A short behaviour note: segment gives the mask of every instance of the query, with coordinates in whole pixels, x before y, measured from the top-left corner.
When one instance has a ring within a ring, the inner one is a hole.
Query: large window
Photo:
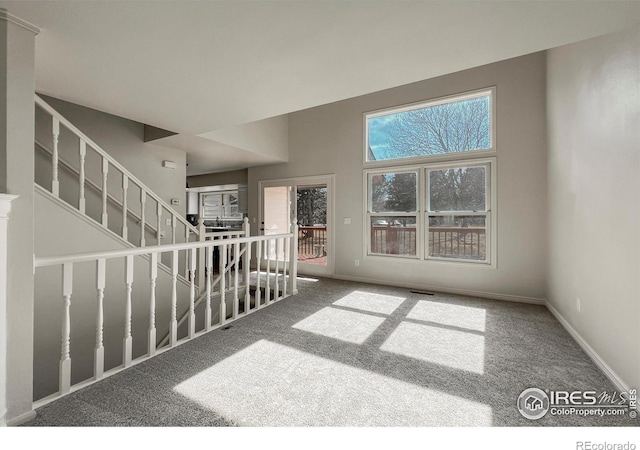
[[[426,169],[427,209],[426,225],[428,230],[428,246],[427,257],[433,258],[471,260],[476,261],[487,261],[487,220],[489,200],[488,195],[489,189],[487,184],[490,164],[484,164],[479,166],[455,166],[444,168]]]
[[[495,158],[481,157],[495,153],[493,109],[494,89],[480,91],[366,115],[366,162],[373,167],[365,170],[366,194],[366,238],[368,255],[495,264],[495,255],[493,250],[495,229],[492,225],[492,207],[495,203]],[[408,158],[417,161],[415,165],[398,167],[395,161]]]
[[[491,204],[495,202],[492,197],[494,190],[491,186],[492,169],[495,159],[468,160],[464,163],[440,163],[398,168],[394,172],[383,170],[365,170],[367,187],[367,242],[369,255],[390,255],[402,257],[491,263]]]
[[[367,162],[395,160],[409,158],[416,158],[470,152],[493,150],[493,90],[489,89],[448,98],[372,113],[366,115],[366,146],[365,153]]]
[[[418,214],[418,172],[373,173],[369,175],[368,183],[369,187],[369,220],[371,240],[371,253],[378,254],[388,254],[406,256],[417,256],[417,241],[416,230]]]

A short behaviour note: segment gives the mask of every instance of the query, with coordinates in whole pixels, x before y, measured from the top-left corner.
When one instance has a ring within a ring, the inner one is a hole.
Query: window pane
[[[373,216],[371,220],[370,228],[371,232],[371,253],[382,254],[412,256],[416,255],[417,244],[416,223],[416,216]]]
[[[486,261],[486,216],[470,216],[453,215],[449,216],[429,216],[429,230],[428,237],[430,257],[460,259]]]
[[[369,176],[370,196],[370,212],[412,212],[417,211],[417,172],[401,173],[377,174]]]
[[[221,194],[210,194],[203,196],[203,218],[208,219],[220,219],[222,216],[222,199]]]
[[[439,170],[433,170],[429,171],[429,211],[486,211],[486,167],[480,167],[466,168],[462,167]]]
[[[480,150],[491,148],[491,93],[482,96],[428,106],[416,109],[367,118],[368,130],[368,138],[367,161],[386,160]]]

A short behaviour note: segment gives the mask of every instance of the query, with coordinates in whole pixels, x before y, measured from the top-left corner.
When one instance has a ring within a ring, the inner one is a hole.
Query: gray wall
[[[551,50],[548,54],[549,199],[548,203],[549,229],[548,300],[605,362],[631,387],[640,385],[640,220],[640,27],[630,31],[606,36]],[[581,313],[577,309],[577,298],[581,299]]]
[[[289,163],[249,169],[249,215],[252,221],[258,217],[258,181],[298,176],[336,174],[335,217],[335,275],[388,283],[398,283],[507,298],[511,297],[541,299],[545,297],[546,186],[545,53],[538,53],[428,80],[291,114],[289,118]],[[497,241],[497,269],[476,265],[394,259],[366,258],[363,243],[363,113],[380,109],[477,89],[491,86],[497,86],[497,180],[498,184]],[[351,225],[342,225],[345,217],[351,218]],[[354,263],[355,259],[362,260],[358,268]]]

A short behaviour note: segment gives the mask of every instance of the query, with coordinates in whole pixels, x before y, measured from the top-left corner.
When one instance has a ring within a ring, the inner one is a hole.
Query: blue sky
[[[387,159],[390,157],[389,152],[388,143],[390,135],[390,130],[393,120],[394,114],[371,118],[368,119],[369,135],[369,144],[377,160],[383,159]]]

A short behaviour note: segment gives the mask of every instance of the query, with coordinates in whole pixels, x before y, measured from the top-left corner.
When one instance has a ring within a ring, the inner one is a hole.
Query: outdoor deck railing
[[[486,228],[482,227],[429,227],[428,234],[428,253],[429,257],[436,257],[481,260],[486,257]],[[371,253],[378,254],[403,255],[416,255],[417,245],[416,228],[390,225],[371,225]]]
[[[298,239],[298,255],[311,255],[317,258],[324,256],[326,250],[327,238],[327,230],[326,226],[299,226]]]

